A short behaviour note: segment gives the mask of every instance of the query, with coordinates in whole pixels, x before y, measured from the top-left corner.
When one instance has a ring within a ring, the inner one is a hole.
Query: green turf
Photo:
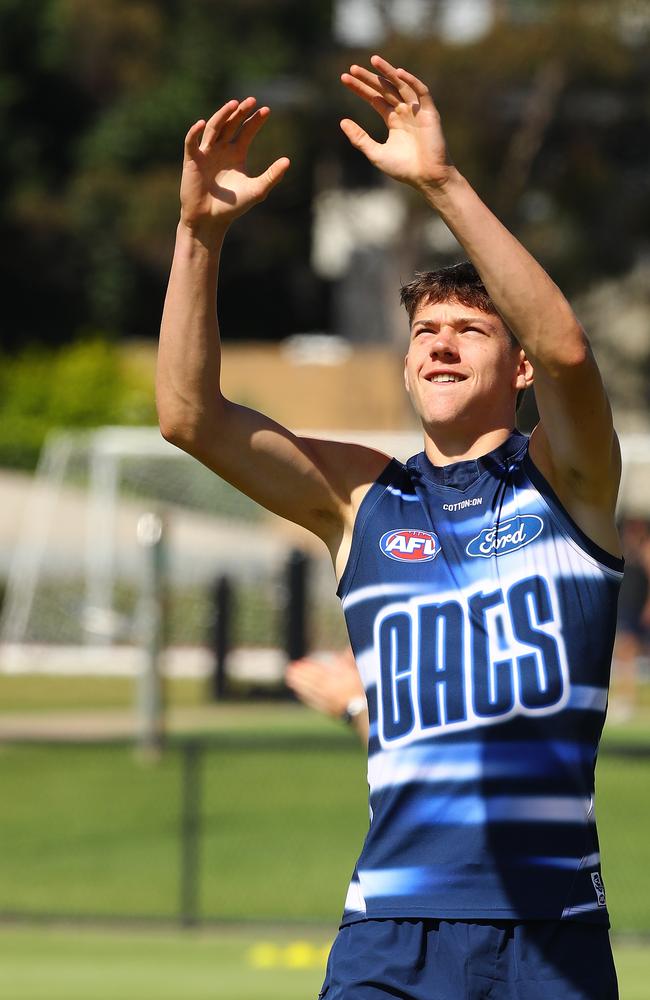
[[[199,860],[201,879],[200,914],[208,917],[335,921],[341,910],[346,884],[367,827],[365,762],[352,733],[296,704],[258,704],[231,704],[200,711],[198,722],[214,743],[202,759],[203,805]],[[140,765],[129,746],[0,746],[0,786],[3,791],[2,850],[0,854],[0,913],[52,913],[175,917],[179,908],[181,758],[174,742],[157,765]],[[632,739],[625,727],[613,727],[603,742],[597,777],[597,811],[609,904],[615,929],[650,932],[648,877],[650,870],[650,758],[612,756],[606,748]],[[633,742],[641,742],[644,732],[636,728]]]
[[[322,933],[317,937],[307,929],[298,935],[280,935],[271,929],[251,934],[223,932],[197,935],[174,933],[102,933],[95,931],[68,931],[21,928],[0,931],[0,995],[15,1000],[178,1000],[286,1000],[315,998],[323,978],[324,951],[328,944],[328,936]],[[258,965],[260,952],[266,952],[267,961]]]
[[[334,928],[329,932],[303,928],[299,932],[264,929],[193,933],[74,930],[0,927],[0,996],[16,1000],[186,1000],[308,1000],[315,997],[322,981],[325,955]],[[615,944],[615,951],[621,989],[621,1000],[647,1000],[650,977],[650,946]]]
[[[614,925],[622,930],[650,931],[650,758],[617,757],[602,751],[597,767],[596,796],[596,811],[608,904]]]
[[[6,796],[3,820],[3,851],[0,860],[0,909],[7,911],[120,912],[172,914],[176,905],[179,756],[169,755],[156,767],[137,766],[131,751],[119,747],[7,747],[0,752],[0,772]]]
[[[204,913],[244,918],[250,911],[267,919],[282,915],[297,919],[334,919],[342,909],[343,897],[368,824],[364,765],[358,748],[354,742],[350,746],[327,745],[309,750],[225,750],[215,755],[206,770],[204,865]]]
[[[140,766],[129,746],[7,746],[0,750],[0,783],[3,790],[3,850],[0,854],[0,912],[89,914],[176,915],[179,905],[181,758],[177,749],[171,749],[156,766]],[[260,729],[249,729],[249,744],[207,750],[202,761],[203,809],[200,843],[201,910],[204,915],[231,918],[245,916],[335,919],[341,909],[345,888],[367,824],[365,773],[361,749],[350,734],[331,730],[334,737],[309,745],[294,740],[287,745],[263,738]]]
[[[0,703],[3,713],[28,712],[48,712],[60,710],[132,708],[135,697],[135,684],[133,679],[118,677],[108,677],[44,675],[9,675],[0,673]],[[171,705],[192,706],[200,704],[205,696],[205,682],[194,680],[173,680],[166,681],[166,694]]]

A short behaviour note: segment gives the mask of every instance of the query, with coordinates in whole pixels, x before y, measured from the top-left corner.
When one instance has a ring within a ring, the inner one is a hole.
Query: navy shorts
[[[607,928],[569,921],[474,921],[405,919],[370,919],[342,926],[332,947],[320,998],[327,1000],[501,1000],[618,1000],[618,988]]]

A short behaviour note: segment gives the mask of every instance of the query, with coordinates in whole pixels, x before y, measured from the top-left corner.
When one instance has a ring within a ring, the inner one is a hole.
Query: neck
[[[443,432],[438,428],[433,432],[424,427],[424,451],[433,465],[443,466],[462,461],[472,460],[481,457],[502,445],[509,437],[513,430],[513,426],[503,426],[478,434],[464,433],[460,428],[452,428]]]

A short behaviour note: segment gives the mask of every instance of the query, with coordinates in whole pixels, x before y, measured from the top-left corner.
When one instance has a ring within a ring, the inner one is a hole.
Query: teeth
[[[451,374],[445,373],[440,374],[436,374],[432,376],[431,381],[436,382],[456,382],[462,380],[459,376]]]

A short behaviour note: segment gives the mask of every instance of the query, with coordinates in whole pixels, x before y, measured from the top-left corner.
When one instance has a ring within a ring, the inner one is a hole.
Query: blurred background
[[[300,705],[283,684],[286,664],[306,651],[325,658],[346,641],[332,570],[321,543],[265,512],[159,437],[152,391],[156,340],[176,226],[182,141],[189,125],[233,97],[255,96],[274,111],[251,153],[255,173],[285,153],[293,162],[282,184],[229,232],[219,292],[226,393],[296,429],[366,441],[402,458],[420,449],[419,435],[400,383],[407,326],[398,288],[413,272],[460,260],[459,246],[412,192],[387,181],[350,147],[337,126],[342,116],[356,117],[379,139],[381,130],[339,83],[340,73],[377,50],[427,80],[440,109],[454,162],[567,293],[591,337],[611,398],[625,456],[620,515],[627,561],[608,721],[599,761],[598,802],[605,875],[625,1000],[646,1000],[650,963],[650,602],[650,7],[645,0],[20,0],[0,0],[0,302],[0,593],[0,768],[3,805],[0,862],[0,986],[11,999],[137,997],[297,998],[316,994],[367,819],[363,751],[351,730]],[[520,413],[524,431],[536,420],[532,397]]]

